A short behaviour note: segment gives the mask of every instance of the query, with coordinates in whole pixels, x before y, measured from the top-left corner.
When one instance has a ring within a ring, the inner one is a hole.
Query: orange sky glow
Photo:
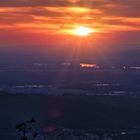
[[[94,38],[104,38],[103,35],[108,34],[112,39],[113,34],[120,34],[122,33],[127,35],[128,31],[130,34],[133,33],[139,34],[140,30],[140,12],[139,8],[140,2],[139,0],[84,0],[52,0],[54,1],[46,0],[18,0],[20,1],[14,0],[5,0],[0,2],[0,37],[3,39],[0,39],[0,43],[3,44],[2,40],[6,40],[6,39],[11,41],[9,34],[13,36],[14,40],[10,43],[16,44],[18,39],[19,37],[24,38],[20,40],[29,40],[25,38],[28,36],[32,42],[34,37],[38,39],[38,44],[42,42],[41,40],[48,40],[43,36],[46,36],[50,38],[47,43],[52,42],[50,41],[57,38],[59,39],[67,38],[67,36],[76,36],[75,32],[73,31],[75,28],[84,27],[91,29],[93,32],[90,33],[90,36]],[[139,43],[137,38],[134,42]]]

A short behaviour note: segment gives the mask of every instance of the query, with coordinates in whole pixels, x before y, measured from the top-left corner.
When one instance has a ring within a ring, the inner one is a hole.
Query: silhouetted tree
[[[31,133],[31,129],[32,129],[31,125],[37,122],[35,120],[33,117],[31,120],[24,122],[20,123],[16,125],[16,129],[19,130],[17,131],[22,133],[22,136],[20,140],[28,140],[28,137],[26,135],[27,133]],[[38,134],[36,133],[32,133],[32,137],[33,139],[37,137]]]

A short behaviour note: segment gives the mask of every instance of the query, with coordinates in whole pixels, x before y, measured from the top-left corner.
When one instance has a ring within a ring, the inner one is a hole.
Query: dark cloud
[[[0,7],[34,7],[38,8],[40,6],[46,7],[44,6],[53,7],[69,7],[71,6],[88,7],[92,9],[100,9],[104,14],[118,16],[129,16],[127,17],[133,16],[138,17],[140,16],[140,12],[139,8],[140,2],[139,0],[78,0],[74,2],[72,1],[74,0],[1,0],[0,3]],[[54,14],[58,13],[60,11],[56,11]],[[53,16],[53,13],[49,13],[51,15]],[[40,9],[40,13],[41,11],[43,9]],[[44,14],[43,12],[42,14]]]
[[[67,6],[72,3],[69,3],[71,2],[56,0],[3,0],[1,1],[0,2],[0,7],[27,7],[42,6],[59,6],[57,7],[62,6]]]

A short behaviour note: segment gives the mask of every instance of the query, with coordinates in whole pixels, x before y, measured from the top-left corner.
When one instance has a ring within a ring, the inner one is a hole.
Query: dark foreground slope
[[[0,94],[0,137],[4,139],[10,135],[14,135],[15,131],[15,124],[21,121],[30,119],[31,117],[35,117],[37,121],[36,127],[41,131],[45,131],[52,130],[48,128],[66,127],[77,129],[101,129],[107,131],[115,131],[127,129],[132,129],[140,125],[140,99],[136,98],[124,97],[98,96],[75,96],[71,95],[63,96],[56,96],[34,95],[20,95]]]

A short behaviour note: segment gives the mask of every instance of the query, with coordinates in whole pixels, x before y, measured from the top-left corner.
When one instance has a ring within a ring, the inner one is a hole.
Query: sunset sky
[[[65,39],[67,43],[72,44],[72,41],[68,40],[77,40],[80,38],[74,34],[73,30],[79,26],[83,26],[89,28],[93,31],[88,38],[94,41],[94,43],[101,40],[105,42],[109,42],[110,40],[114,43],[118,42],[128,44],[139,44],[140,28],[140,12],[139,8],[140,2],[139,0],[1,0],[0,3],[0,45],[13,45],[55,45],[54,39],[56,40],[60,46]]]
[[[107,64],[138,65],[139,67],[140,53],[140,12],[139,8],[140,4],[140,0],[1,0],[0,3],[0,63],[10,65],[29,63],[39,62],[41,63],[45,61],[51,62],[62,61],[78,61],[81,63],[97,63]]]

